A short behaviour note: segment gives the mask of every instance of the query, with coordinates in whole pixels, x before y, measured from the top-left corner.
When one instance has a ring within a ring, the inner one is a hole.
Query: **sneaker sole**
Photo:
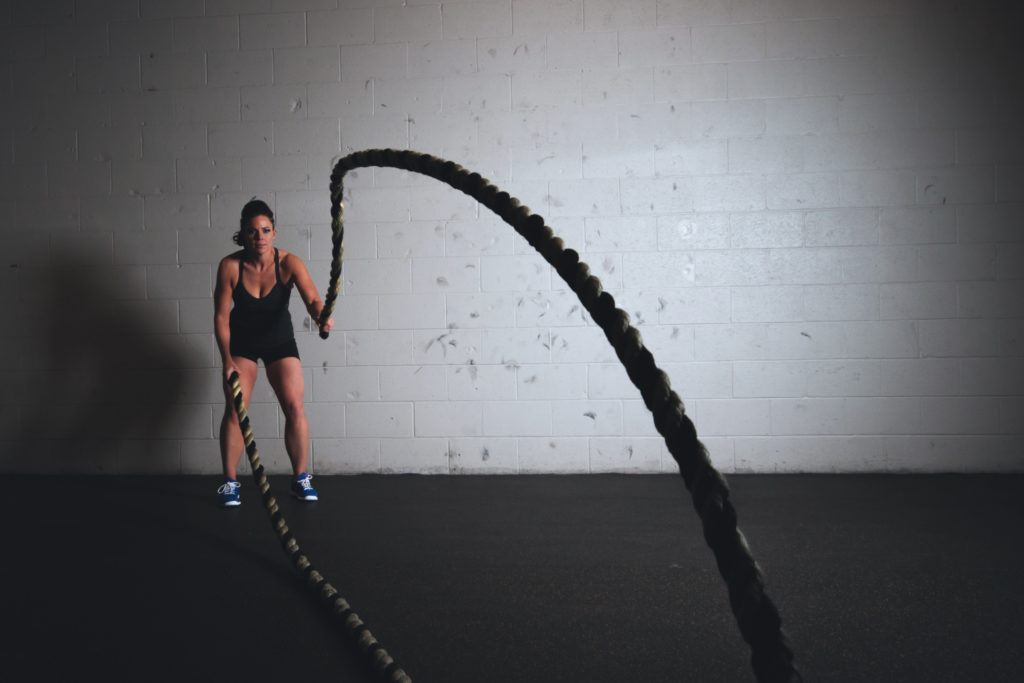
[[[228,502],[222,503],[222,507],[233,507],[240,506],[241,502],[239,501],[232,501]]]
[[[318,496],[312,496],[314,497],[306,496],[302,496],[293,492],[292,491],[291,495],[298,500],[309,502],[313,502],[318,500]]]

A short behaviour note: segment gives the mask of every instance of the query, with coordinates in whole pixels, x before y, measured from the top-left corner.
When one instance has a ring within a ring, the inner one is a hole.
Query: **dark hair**
[[[240,219],[240,227],[238,232],[234,233],[233,240],[238,246],[244,246],[244,242],[242,233],[248,226],[251,219],[257,216],[266,216],[274,226],[274,215],[271,209],[264,201],[254,198],[243,206]]]

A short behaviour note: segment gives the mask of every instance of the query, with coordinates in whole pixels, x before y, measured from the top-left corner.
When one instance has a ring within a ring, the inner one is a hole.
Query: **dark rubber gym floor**
[[[593,475],[508,477],[316,477],[320,503],[282,502],[285,515],[308,556],[349,602],[416,683],[753,681],[748,652],[728,607],[725,590],[680,477]],[[2,476],[5,534],[0,585],[0,678],[7,682],[90,680],[118,681],[243,680],[373,681],[358,654],[297,578],[270,528],[251,479],[243,481],[243,506],[230,511],[216,508],[212,477],[37,477]],[[1024,681],[1024,476],[967,475],[735,475],[728,477],[741,526],[765,575],[806,681]],[[285,480],[273,478],[275,490],[284,491]]]

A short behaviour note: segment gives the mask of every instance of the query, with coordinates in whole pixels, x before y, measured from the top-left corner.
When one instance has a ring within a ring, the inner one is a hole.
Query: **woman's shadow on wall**
[[[7,401],[4,433],[11,446],[0,451],[0,469],[9,472],[36,473],[177,473],[181,471],[180,448],[183,401],[196,394],[199,374],[186,370],[196,365],[178,333],[178,302],[147,300],[144,268],[97,265],[92,257],[55,247],[44,264],[25,268],[18,264],[3,264],[17,269],[17,300],[11,329],[15,331],[12,401]]]

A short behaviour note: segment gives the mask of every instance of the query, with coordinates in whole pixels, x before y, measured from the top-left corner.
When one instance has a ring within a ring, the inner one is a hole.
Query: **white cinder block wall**
[[[212,278],[246,200],[258,195],[277,210],[280,245],[307,259],[323,291],[330,257],[328,172],[339,155],[369,147],[411,148],[453,159],[521,198],[579,252],[629,315],[686,404],[718,467],[727,472],[1021,470],[1024,148],[1019,11],[1011,3],[922,0],[490,0],[455,2],[380,0],[18,0],[0,2],[0,200],[4,213],[0,350],[2,469],[21,472],[216,472],[222,376],[212,334]],[[674,471],[649,416],[600,333],[551,269],[508,227],[464,196],[430,179],[379,169],[349,174],[344,289],[330,341],[319,341],[294,296],[316,472],[484,473]],[[282,416],[263,377],[251,411],[264,460],[285,470]]]

